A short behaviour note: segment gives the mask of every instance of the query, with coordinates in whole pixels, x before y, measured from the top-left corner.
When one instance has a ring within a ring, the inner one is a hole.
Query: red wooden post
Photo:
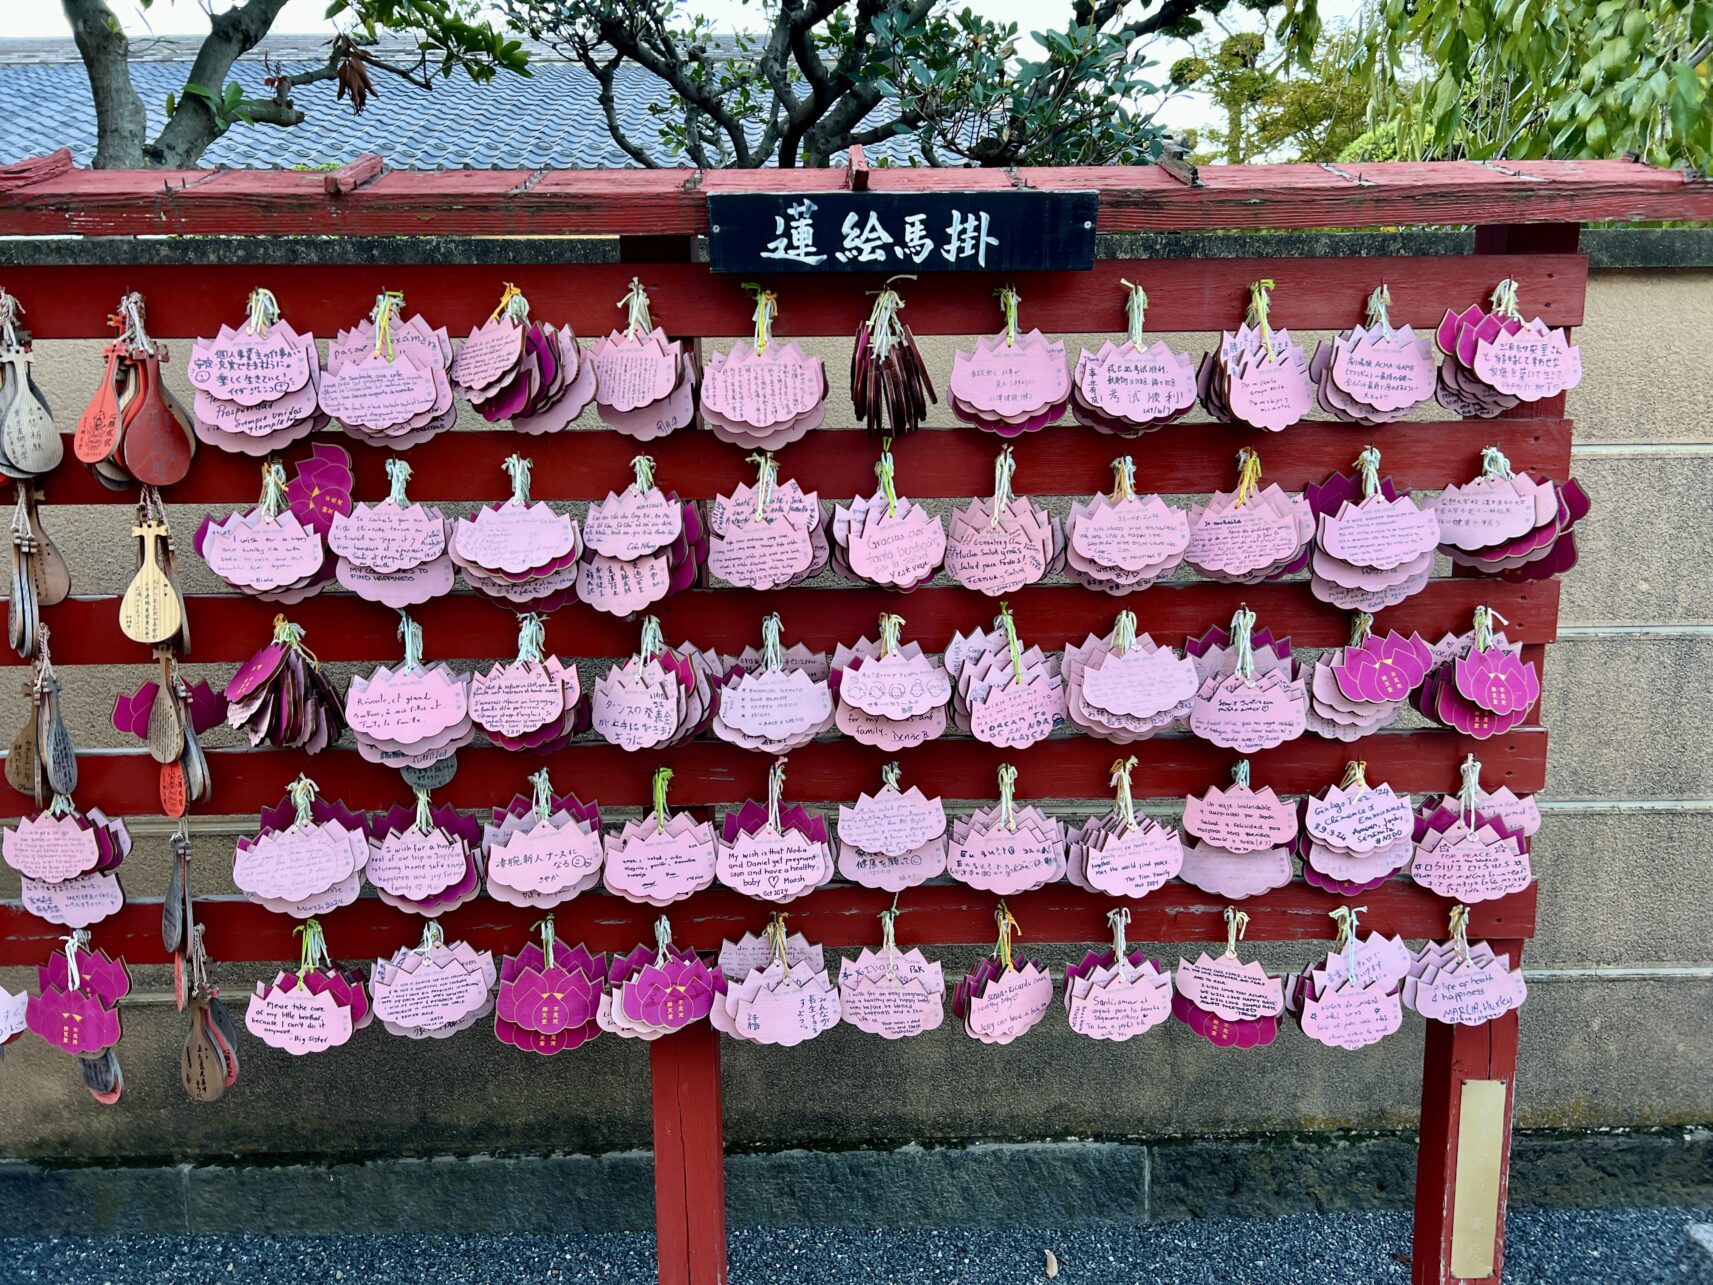
[[[658,1270],[660,1285],[724,1285],[727,1280],[723,1130],[719,1032],[704,1021],[652,1043],[651,1062]]]
[[[1475,1028],[1428,1021],[1423,1070],[1421,1117],[1412,1261],[1412,1285],[1451,1285],[1455,1280],[1499,1285],[1502,1274],[1511,1130],[1518,1046],[1518,1014],[1514,1012]],[[1492,1271],[1476,1277],[1453,1274],[1453,1236],[1456,1207],[1460,1132],[1465,1084],[1474,1080],[1504,1083],[1496,1180],[1496,1205],[1492,1227]],[[1494,951],[1509,956],[1512,967],[1521,967],[1522,940],[1491,940]]]

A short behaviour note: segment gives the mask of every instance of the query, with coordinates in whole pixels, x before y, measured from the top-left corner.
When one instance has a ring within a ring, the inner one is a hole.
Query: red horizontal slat
[[[1221,424],[1185,423],[1127,441],[1069,422],[1014,441],[1016,493],[1032,495],[1088,494],[1111,487],[1111,461],[1128,454],[1136,461],[1138,487],[1165,495],[1197,494],[1234,485],[1238,450],[1246,446],[1261,453],[1266,480],[1295,491],[1336,471],[1348,471],[1363,446],[1371,441],[1382,449],[1383,471],[1402,487],[1433,490],[1478,474],[1482,448],[1498,443],[1515,467],[1562,479],[1569,474],[1572,425],[1561,418],[1408,423],[1371,431],[1312,420],[1275,434]],[[510,493],[501,462],[515,452],[533,458],[532,496],[552,500],[597,500],[631,482],[631,457],[644,450],[655,459],[659,483],[688,499],[709,499],[755,477],[746,451],[689,428],[645,445],[612,431],[532,438],[498,429],[444,434],[409,450],[412,496],[426,501],[493,500]],[[1003,443],[992,434],[963,428],[917,432],[894,442],[899,490],[912,498],[962,498],[991,492],[994,458]],[[781,474],[833,501],[872,493],[879,442],[857,429],[822,428],[778,452]],[[170,501],[181,504],[254,504],[259,492],[259,462],[250,458],[204,448],[186,480],[166,490]],[[66,451],[62,464],[43,480],[50,505],[121,503]],[[341,445],[353,455],[358,499],[377,500],[388,491],[384,463],[397,454],[333,432],[321,439]],[[309,444],[300,442],[281,453],[288,466],[309,454]]]
[[[189,234],[274,235],[281,233],[543,235],[691,234],[706,231],[706,189],[751,182],[786,191],[839,190],[845,178],[837,169],[757,174],[681,171],[393,171],[338,199],[325,196],[319,173],[280,171],[78,171],[54,174],[49,166],[32,182],[0,198],[0,221],[12,234]],[[1682,219],[1713,220],[1713,186],[1676,172],[1613,160],[1515,163],[1454,162],[1424,164],[1203,166],[1194,188],[1153,167],[1023,168],[1015,182],[1032,188],[1099,191],[1101,230],[1185,230]],[[965,190],[1012,179],[994,171],[874,170],[874,190]]]
[[[1223,940],[1225,903],[1184,885],[1171,884],[1137,903],[1099,897],[1062,883],[1005,899],[1024,933],[1023,950],[1044,943],[1101,943],[1111,937],[1105,914],[1122,903],[1132,911],[1127,935],[1134,942]],[[237,898],[199,899],[198,922],[205,925],[205,943],[229,994],[241,994],[248,986],[223,965],[297,958],[294,921]],[[897,936],[900,947],[984,944],[993,941],[995,898],[960,885],[936,883],[901,894]],[[892,894],[842,885],[822,889],[789,904],[790,926],[826,948],[843,949],[879,945],[878,914],[893,904]],[[420,939],[422,920],[370,897],[320,917],[334,958],[350,962],[383,957]],[[652,938],[656,909],[591,892],[554,911],[558,937],[600,951],[626,951]],[[1347,900],[1297,882],[1245,903],[1248,941],[1317,941],[1334,937],[1329,912]],[[704,951],[765,926],[773,907],[718,888],[698,894],[667,910],[675,944]],[[1363,929],[1413,940],[1446,936],[1450,902],[1400,878],[1364,894]],[[529,939],[541,912],[479,899],[439,918],[447,938],[497,952],[514,952]],[[134,965],[170,962],[160,942],[160,902],[136,900],[92,929],[92,944]],[[0,966],[41,964],[59,945],[64,931],[23,911],[16,903],[0,903]],[[1468,932],[1475,938],[1525,939],[1535,934],[1536,886],[1524,892],[1471,907]]]
[[[887,754],[845,738],[817,741],[791,754],[787,790],[791,799],[848,801],[878,784],[882,765],[898,758],[907,783],[949,799],[981,800],[994,798],[997,768],[1008,762],[1018,767],[1017,796],[1033,799],[1110,797],[1109,776],[1114,757],[1136,755],[1135,789],[1138,797],[1172,797],[1225,781],[1236,754],[1191,737],[1155,738],[1121,750],[1087,736],[1049,739],[1025,751],[1005,751],[962,737],[947,737],[899,754]],[[661,764],[673,768],[672,802],[676,806],[724,805],[765,795],[770,755],[748,752],[715,740],[700,740],[657,753],[632,754],[604,743],[581,743],[544,758],[491,748],[461,750],[456,777],[434,796],[462,808],[489,808],[527,790],[529,774],[547,765],[557,788],[613,807],[648,804],[652,771]],[[1458,761],[1474,752],[1486,766],[1482,780],[1534,793],[1544,787],[1547,737],[1540,728],[1524,727],[1485,742],[1439,730],[1377,733],[1350,745],[1310,736],[1252,756],[1255,781],[1283,792],[1306,793],[1337,780],[1353,757],[1368,760],[1370,778],[1411,792],[1455,790]],[[324,794],[363,810],[384,809],[407,796],[397,771],[364,761],[352,749],[315,754],[266,749],[210,752],[213,798],[198,807],[200,814],[245,814],[279,802],[286,784],[302,772],[321,782]],[[159,814],[156,767],[142,750],[80,754],[78,801],[118,816]],[[27,798],[8,788],[0,792],[0,814],[32,810]]]
[[[788,640],[826,650],[873,634],[882,611],[897,611],[907,618],[906,638],[939,652],[954,632],[986,624],[998,611],[996,600],[960,587],[929,587],[904,595],[874,588],[797,588],[760,594],[720,589],[692,590],[664,601],[657,612],[668,637],[730,652],[759,641],[761,615],[778,611]],[[1241,602],[1257,612],[1258,624],[1303,646],[1335,646],[1347,641],[1350,615],[1315,599],[1301,582],[1235,586],[1203,582],[1161,585],[1116,600],[1075,586],[1033,586],[1007,597],[1026,641],[1054,651],[1091,633],[1105,635],[1120,609],[1135,611],[1139,627],[1171,646],[1228,620]],[[288,608],[239,595],[191,595],[189,601],[195,661],[238,664],[253,655],[271,633],[271,622],[280,613],[307,630],[306,643],[326,662],[393,657],[398,616],[391,608],[343,594],[325,594]],[[1421,593],[1380,615],[1377,627],[1434,638],[1467,628],[1476,605],[1490,604],[1510,622],[1505,628],[1512,641],[1545,642],[1554,638],[1560,588],[1555,580],[1530,585],[1462,578],[1437,580]],[[517,628],[514,613],[468,594],[455,594],[411,609],[424,630],[426,655],[433,660],[479,659],[514,654]],[[124,637],[118,627],[118,598],[76,598],[47,610],[56,666],[149,661],[151,650]],[[639,626],[575,602],[548,617],[548,645],[566,655],[621,657],[635,651]],[[7,651],[2,663],[21,663]]]
[[[293,265],[289,268],[217,263],[6,267],[6,288],[26,306],[30,330],[39,339],[107,337],[107,318],[121,295],[134,290],[145,295],[150,333],[166,339],[206,335],[241,320],[249,291],[262,284],[276,292],[285,316],[296,328],[327,336],[365,316],[380,290],[403,291],[409,307],[461,337],[490,314],[506,280],[514,281],[529,297],[535,314],[593,338],[622,323],[616,302],[636,275],[649,292],[655,321],[677,336],[738,336],[751,330],[754,302],[734,281],[698,264],[589,264],[514,266],[457,263]],[[1027,274],[1019,278],[1024,324],[1051,332],[1125,330],[1123,278],[1146,287],[1149,329],[1162,332],[1234,329],[1244,316],[1250,282],[1274,279],[1271,319],[1275,327],[1347,328],[1364,320],[1364,301],[1382,281],[1391,289],[1393,323],[1433,326],[1450,308],[1485,302],[1500,278],[1516,279],[1524,311],[1561,327],[1582,323],[1587,263],[1583,255],[1306,259],[1101,260],[1089,271]],[[1004,282],[996,275],[959,273],[905,284],[906,318],[918,335],[986,333],[999,328],[994,292]],[[855,276],[834,284],[784,284],[775,332],[779,337],[852,335],[869,310],[881,277]],[[367,187],[339,200],[360,199]]]

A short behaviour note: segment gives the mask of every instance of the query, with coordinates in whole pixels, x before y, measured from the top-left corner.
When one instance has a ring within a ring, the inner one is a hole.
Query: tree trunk
[[[96,168],[140,168],[146,164],[147,118],[144,105],[131,80],[129,65],[129,42],[104,0],[61,0],[89,78],[98,126],[98,144],[93,163]]]

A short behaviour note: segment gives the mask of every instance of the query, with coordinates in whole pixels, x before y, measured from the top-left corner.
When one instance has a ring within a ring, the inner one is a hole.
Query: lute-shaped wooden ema
[[[49,649],[49,630],[44,626],[40,629],[39,650],[32,694],[34,706],[32,728],[35,734],[35,753],[38,765],[32,780],[37,806],[44,805],[50,795],[73,795],[79,775],[76,754],[63,718],[60,701],[61,687],[54,670]]]
[[[52,607],[70,596],[71,580],[69,566],[62,552],[43,526],[39,508],[44,493],[40,487],[20,487],[20,497],[24,502],[34,550],[28,569],[33,580],[38,608]]]
[[[38,601],[35,578],[31,569],[36,550],[28,518],[25,496],[27,488],[21,486],[12,525],[11,570],[12,574],[8,620],[8,642],[22,659],[35,655],[39,624]]]
[[[95,466],[112,457],[119,443],[120,427],[119,393],[121,378],[121,364],[129,351],[123,341],[114,341],[102,350],[107,363],[104,375],[96,392],[82,414],[74,433],[73,448],[76,459],[88,465]]]
[[[122,449],[125,468],[138,481],[149,486],[170,486],[187,476],[194,453],[195,441],[180,413],[174,406],[162,383],[159,353],[145,348],[138,363],[139,381],[136,411],[128,420],[123,436]]]
[[[176,762],[184,747],[184,733],[175,692],[172,651],[168,648],[157,646],[155,652],[161,673],[154,699],[151,706],[148,724],[147,748],[155,761],[163,765]]]
[[[16,321],[24,309],[13,296],[0,289],[0,408],[0,454],[12,467],[6,471],[35,477],[54,469],[63,457],[64,443],[55,426],[47,402],[31,376],[32,356],[27,332],[19,331]]]
[[[150,646],[165,642],[177,635],[183,620],[183,613],[178,593],[161,565],[161,546],[169,533],[164,523],[151,520],[134,527],[132,532],[141,542],[141,555],[139,568],[123,597],[120,607],[120,627],[129,639]]]
[[[5,764],[5,774],[8,784],[20,793],[34,797],[39,795],[40,762],[38,752],[40,706],[35,700],[35,687],[31,681],[20,685],[21,693],[29,702],[27,718],[14,740]]]

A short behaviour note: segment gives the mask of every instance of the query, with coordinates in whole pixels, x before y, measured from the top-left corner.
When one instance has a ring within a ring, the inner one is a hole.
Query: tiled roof
[[[361,116],[336,99],[332,81],[294,89],[293,101],[309,118],[294,128],[236,125],[208,148],[200,164],[244,167],[340,164],[364,152],[377,152],[397,168],[614,168],[634,165],[608,134],[594,79],[580,66],[543,47],[532,50],[530,77],[503,74],[480,86],[459,71],[426,92],[384,72],[372,74],[378,93]],[[79,164],[89,164],[96,149],[97,129],[87,76],[71,40],[0,40],[0,151],[0,164],[68,145]],[[168,93],[180,96],[199,41],[188,37],[132,40],[132,78],[149,115],[151,137],[162,125]],[[273,36],[237,63],[231,75],[253,96],[265,97],[263,56],[289,72],[314,68],[327,58],[324,36]],[[666,98],[655,78],[628,65],[619,70],[614,90],[619,115],[628,135],[655,153],[656,122],[648,107]],[[873,157],[908,163],[916,148],[908,137],[868,149]],[[382,48],[388,60],[407,61],[411,54]]]

